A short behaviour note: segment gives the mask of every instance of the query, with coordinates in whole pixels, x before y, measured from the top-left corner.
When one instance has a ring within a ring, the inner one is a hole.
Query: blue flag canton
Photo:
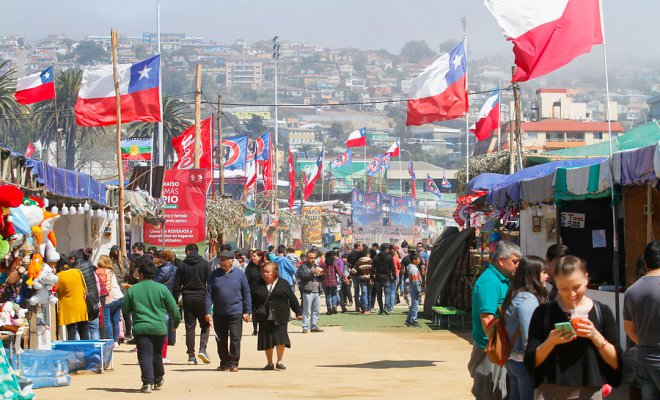
[[[449,56],[449,69],[446,75],[447,86],[450,86],[461,79],[466,74],[467,68],[467,58],[465,52],[464,46],[464,42],[462,40],[457,46],[450,51]]]
[[[53,67],[49,67],[42,71],[40,75],[41,83],[43,84],[53,82]]]
[[[131,93],[159,87],[160,58],[160,54],[148,59],[132,65],[130,69],[130,80],[128,92]]]

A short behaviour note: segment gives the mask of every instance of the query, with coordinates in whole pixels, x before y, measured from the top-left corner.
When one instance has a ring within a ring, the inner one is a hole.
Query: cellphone
[[[572,333],[576,336],[576,332],[571,323],[572,322],[563,322],[559,323],[555,323],[554,326],[562,335],[568,333]]]

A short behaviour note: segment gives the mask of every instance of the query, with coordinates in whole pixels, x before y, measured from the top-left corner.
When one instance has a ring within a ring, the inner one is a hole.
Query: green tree
[[[74,51],[74,53],[78,59],[78,63],[82,65],[89,65],[98,64],[110,61],[110,54],[104,49],[102,45],[96,42],[92,41],[80,41]]]
[[[333,138],[339,139],[343,137],[344,132],[344,128],[341,123],[335,122],[333,122],[330,127],[328,131],[329,136]]]
[[[14,97],[16,84],[15,79],[15,68],[8,68],[9,62],[3,60],[0,64],[0,71],[5,71],[0,74],[0,132],[2,135],[2,145],[8,145],[8,136],[15,137],[16,133],[23,131],[26,124],[26,117],[27,109],[16,101]]]
[[[359,54],[353,58],[353,67],[355,72],[360,74],[365,72],[366,71],[367,59],[364,55],[360,54]]]
[[[174,152],[171,144],[172,139],[180,134],[191,125],[191,122],[185,118],[188,111],[188,106],[177,98],[163,98],[163,133],[164,155],[168,165],[174,160]],[[137,122],[131,124],[128,128],[129,135],[132,137],[150,137],[154,138],[154,147],[155,153],[159,151],[157,145],[158,127],[158,123],[147,123]]]
[[[401,57],[409,62],[415,63],[419,63],[422,59],[432,58],[435,56],[435,52],[433,52],[426,42],[422,40],[418,41],[409,41],[405,43],[401,50]]]
[[[448,39],[439,44],[439,49],[440,53],[449,53],[459,42],[459,40],[453,39]]]
[[[93,140],[94,136],[106,131],[106,128],[85,127],[77,126],[73,112],[82,78],[82,70],[70,69],[61,73],[55,80],[56,93],[59,112],[59,126],[60,132],[56,133],[54,102],[50,101],[39,103],[33,107],[33,117],[34,129],[41,134],[42,143],[46,146],[54,142],[59,142],[58,135],[64,138],[65,164],[66,169],[75,170],[76,153],[84,137]]]
[[[169,70],[161,75],[163,85],[162,90],[163,96],[178,96],[185,93],[190,93],[194,92],[193,81],[184,72],[176,70],[169,71]]]
[[[263,133],[268,130],[267,126],[264,123],[262,117],[256,114],[252,114],[251,119],[245,122],[245,129],[251,133],[255,134],[259,134]]]

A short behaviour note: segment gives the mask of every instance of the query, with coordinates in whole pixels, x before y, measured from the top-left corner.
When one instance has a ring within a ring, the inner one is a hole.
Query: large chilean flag
[[[53,67],[48,67],[40,73],[33,74],[17,80],[17,84],[15,98],[18,103],[26,105],[47,100],[55,99],[55,90],[53,76]]]
[[[122,123],[139,121],[144,122],[161,122],[159,77],[160,71],[160,56],[158,55],[135,64],[119,64],[118,69],[118,81],[119,85]],[[103,65],[101,66],[88,67],[83,70],[82,82],[75,107],[76,124],[83,126],[103,126],[116,124],[116,101],[112,65]]]
[[[590,52],[593,45],[603,43],[600,7],[599,0],[483,0],[486,6],[496,19],[506,37],[514,43],[515,64],[518,67],[512,81],[519,82],[526,81],[549,73],[567,64],[579,55]]]
[[[495,93],[488,98],[480,110],[478,121],[470,128],[470,131],[474,133],[478,141],[484,140],[488,138],[493,130],[499,127],[500,109],[499,88]]]
[[[417,77],[411,82],[410,99],[408,103],[407,126],[413,125],[417,126],[437,121],[454,119],[467,113],[468,107],[468,98],[466,88],[467,60],[464,46],[464,42],[460,42],[450,53],[442,55],[431,64]]]

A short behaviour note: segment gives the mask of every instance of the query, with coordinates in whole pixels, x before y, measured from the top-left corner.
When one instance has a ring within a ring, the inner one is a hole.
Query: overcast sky
[[[441,42],[450,39],[459,39],[462,35],[461,17],[467,17],[470,53],[479,56],[510,52],[510,44],[505,41],[496,23],[480,0],[255,0],[233,1],[209,0],[161,0],[161,32],[183,33],[215,40],[221,43],[230,43],[237,39],[245,39],[249,41],[268,40],[277,34],[281,40],[307,42],[330,47],[356,47],[364,49],[385,49],[398,54],[403,44],[410,40],[425,40],[435,51]],[[61,33],[76,38],[92,35],[108,35],[111,28],[116,28],[120,34],[139,35],[146,31],[156,31],[156,0],[61,0],[57,2],[41,0],[13,1],[3,3],[0,15],[0,34],[20,33],[32,40],[54,33]],[[658,59],[660,28],[656,20],[660,12],[660,1],[656,0],[605,1],[606,34],[608,43],[608,57],[615,63],[629,58]]]

